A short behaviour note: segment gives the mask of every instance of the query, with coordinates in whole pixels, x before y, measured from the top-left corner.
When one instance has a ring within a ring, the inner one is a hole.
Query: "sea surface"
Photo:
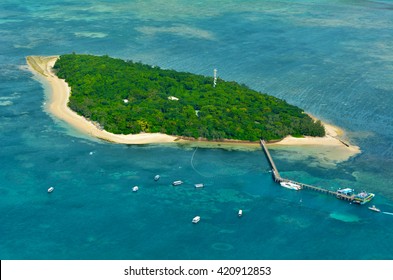
[[[267,1],[201,0],[197,1],[55,0],[1,0],[0,8],[0,259],[9,259],[318,259],[393,259],[393,43],[393,1]],[[327,122],[344,128],[347,141],[360,146],[362,153],[344,162],[336,162],[304,147],[270,150],[282,176],[334,190],[342,186],[376,193],[373,203],[385,213],[374,213],[364,206],[353,205],[330,196],[306,190],[295,192],[280,187],[273,182],[267,161],[261,149],[226,149],[173,145],[119,145],[92,139],[51,116],[46,109],[48,91],[27,69],[25,57],[29,55],[53,55],[73,52],[112,56],[172,69],[211,76],[216,67],[221,78],[245,84],[254,89],[282,98]],[[170,186],[174,180],[184,180],[184,184],[177,187]],[[205,183],[205,189],[194,189],[194,183]],[[202,216],[199,224],[191,224],[195,215]],[[135,184],[140,187],[137,193],[130,191]],[[243,209],[243,217],[237,218],[238,209]],[[52,194],[46,192],[50,186],[56,187]],[[152,179],[157,173],[162,177],[156,182]]]

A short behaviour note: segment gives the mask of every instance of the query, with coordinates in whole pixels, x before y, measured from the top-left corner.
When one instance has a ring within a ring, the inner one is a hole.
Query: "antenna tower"
[[[217,69],[214,69],[214,74],[213,87],[215,87],[217,82]]]

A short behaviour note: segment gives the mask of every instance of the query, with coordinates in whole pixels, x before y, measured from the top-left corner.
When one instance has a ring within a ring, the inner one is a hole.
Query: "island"
[[[134,144],[157,143],[180,141],[214,141],[240,143],[258,143],[259,139],[291,145],[300,145],[315,144],[347,146],[353,154],[359,152],[358,148],[345,143],[339,139],[340,129],[324,124],[307,114],[303,110],[280,99],[251,89],[245,85],[205,76],[163,69],[138,62],[126,61],[106,56],[82,55],[73,53],[59,56],[30,56],[26,58],[31,70],[50,85],[52,94],[49,103],[49,111],[75,127],[95,137],[118,143]]]
[[[281,139],[288,135],[299,136],[325,136],[325,131],[320,121],[315,121],[306,114],[301,109],[275,97],[252,90],[235,82],[229,82],[219,79],[214,86],[212,77],[161,69],[160,67],[103,56],[69,54],[60,56],[54,66],[56,75],[67,82],[72,90],[68,106],[80,115],[94,122],[106,131],[117,134],[161,133],[191,139],[222,140],[227,139],[251,141],[257,141],[262,138],[268,140],[274,140]]]

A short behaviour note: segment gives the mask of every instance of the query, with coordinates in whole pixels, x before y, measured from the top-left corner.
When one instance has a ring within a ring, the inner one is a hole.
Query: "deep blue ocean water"
[[[26,68],[25,57],[29,55],[51,55],[75,52],[107,55],[210,76],[216,67],[221,78],[247,84],[251,88],[282,98],[322,119],[345,129],[348,140],[361,147],[362,153],[344,162],[321,165],[319,157],[307,156],[298,150],[275,149],[271,152],[283,176],[333,189],[344,185],[376,193],[373,203],[386,212],[393,212],[393,109],[393,1],[191,1],[116,1],[2,0],[0,7],[0,259],[393,259],[393,215],[370,212],[366,206],[355,206],[325,195],[308,191],[294,192],[279,187],[273,183],[267,162],[261,150],[232,150],[199,148],[175,145],[152,145],[134,146],[111,144],[87,137],[47,113],[45,89]],[[182,180],[186,183],[178,188],[170,186],[173,180]],[[193,225],[190,220],[198,214],[203,218],[199,224]],[[193,183],[206,184],[204,189],[193,189]],[[49,196],[46,191],[49,186],[55,186],[55,191]],[[136,194],[131,191],[133,184],[141,188]],[[237,209],[243,209],[243,218],[237,218]],[[152,181],[155,174],[162,175],[158,182]]]

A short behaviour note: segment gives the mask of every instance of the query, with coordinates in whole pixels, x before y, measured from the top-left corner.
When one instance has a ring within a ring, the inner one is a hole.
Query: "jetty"
[[[271,167],[272,169],[272,174],[274,181],[278,183],[283,182],[289,182],[298,185],[302,187],[302,189],[307,189],[323,193],[330,195],[332,195],[340,199],[352,202],[354,200],[355,196],[356,195],[349,195],[336,191],[328,190],[328,189],[299,182],[285,178],[281,177],[281,176],[266,145],[266,142],[262,139],[260,139],[260,143]]]

